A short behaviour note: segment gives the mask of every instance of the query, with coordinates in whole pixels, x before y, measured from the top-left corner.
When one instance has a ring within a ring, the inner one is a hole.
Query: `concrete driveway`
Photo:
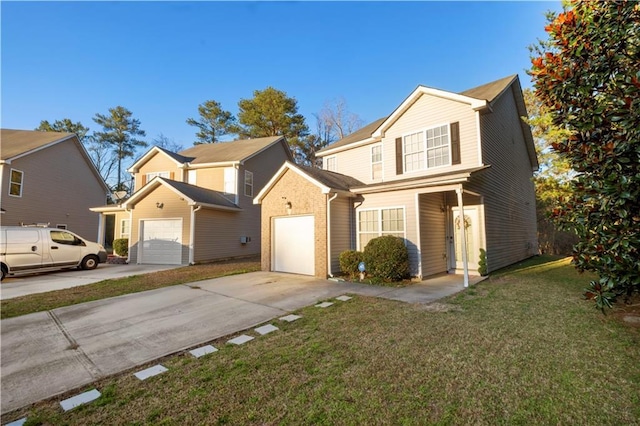
[[[5,413],[90,383],[98,379],[182,350],[249,328],[321,300],[348,293],[389,298],[424,303],[463,290],[461,278],[452,285],[450,280],[444,284],[431,287],[426,283],[408,287],[404,297],[398,289],[350,283],[342,283],[289,274],[265,272],[254,272],[116,297],[3,320],[0,324],[1,350],[1,412]]]
[[[27,295],[63,289],[90,284],[104,280],[148,273],[181,267],[183,265],[147,265],[125,264],[100,264],[95,270],[85,270],[71,269],[33,275],[24,275],[5,278],[0,286],[0,300],[4,300]]]

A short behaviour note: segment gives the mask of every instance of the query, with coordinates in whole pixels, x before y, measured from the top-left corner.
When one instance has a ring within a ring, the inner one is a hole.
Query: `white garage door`
[[[273,259],[273,271],[285,272],[309,275],[314,275],[315,271],[314,216],[297,216],[291,217],[274,218],[274,234],[272,251]]]
[[[141,223],[141,240],[142,244],[140,258],[139,262],[145,264],[181,264],[182,256],[182,219],[172,219],[170,220],[143,220]]]

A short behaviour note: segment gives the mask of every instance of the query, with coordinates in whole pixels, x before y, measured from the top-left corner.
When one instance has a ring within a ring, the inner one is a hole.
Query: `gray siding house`
[[[106,202],[109,189],[101,177],[76,135],[68,133],[0,129],[0,178],[2,214],[0,218],[1,225],[44,224],[72,231],[89,240],[97,240],[99,227],[99,215],[90,211],[90,207]]]
[[[318,152],[317,156],[323,159],[323,170],[314,170],[286,163],[258,195],[255,202],[263,204],[262,221],[263,269],[287,272],[296,272],[325,277],[339,272],[338,255],[346,249],[363,250],[370,239],[384,235],[394,235],[405,239],[409,251],[411,275],[420,278],[442,273],[478,274],[480,249],[486,250],[487,268],[490,272],[537,254],[535,197],[532,176],[538,165],[530,128],[521,118],[527,115],[518,76],[514,75],[459,93],[419,86],[388,116],[380,119]],[[296,238],[292,239],[283,234],[283,229],[296,229]]]

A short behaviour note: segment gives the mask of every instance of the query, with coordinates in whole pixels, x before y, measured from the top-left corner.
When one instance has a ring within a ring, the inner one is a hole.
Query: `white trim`
[[[383,145],[380,141],[380,143],[372,144],[370,147],[370,161],[371,181],[384,181],[384,152]],[[374,164],[381,164],[381,171],[380,169],[381,176],[378,178],[374,178],[373,168]],[[380,147],[380,161],[375,163],[373,161],[373,149]]]
[[[261,202],[264,197],[272,188],[283,175],[286,170],[290,170],[296,173],[307,180],[314,185],[320,188],[322,193],[326,194],[332,192],[331,189],[308,175],[301,170],[292,163],[288,161],[286,161],[262,189],[254,198],[253,203],[256,204],[261,204]]]
[[[451,122],[447,122],[423,128],[412,132],[408,132],[401,135],[402,139],[402,156],[403,174],[409,174],[442,168],[452,166],[452,152],[451,129]],[[447,148],[448,146],[448,163],[437,166],[429,167],[428,164],[428,151],[439,148],[440,147],[432,148],[428,148],[427,139],[427,131],[447,126],[448,134],[447,132],[448,139]],[[405,153],[405,137],[417,134],[422,132],[423,136],[423,151],[424,168],[408,171],[406,170]]]
[[[180,162],[175,159],[158,147],[154,146],[148,150],[145,154],[132,164],[126,171],[130,173],[138,173],[143,164],[147,162],[157,153],[163,154],[165,156],[175,163],[178,168],[184,168],[185,163]]]
[[[478,164],[479,166],[483,166],[482,148],[481,135],[480,111],[475,111],[476,119],[477,141],[477,146]]]
[[[194,260],[195,256],[194,252],[195,248],[195,244],[194,242],[195,236],[195,213],[200,210],[203,206],[197,206],[191,205],[190,218],[190,230],[189,253],[189,264],[192,265],[196,262]]]
[[[325,158],[323,158],[323,169],[327,171],[336,172],[337,174],[338,170],[338,167],[337,156],[333,155]],[[330,159],[334,161],[334,165],[333,169],[328,169],[329,163],[328,165]]]
[[[253,179],[253,172],[250,171],[245,169],[244,172],[244,195],[248,197],[253,197],[254,180]],[[247,195],[247,177],[249,174],[251,178],[250,191],[249,195],[248,193]]]
[[[405,205],[400,205],[398,206],[370,207],[364,208],[356,208],[356,215],[355,219],[356,223],[356,247],[358,251],[363,251],[364,247],[360,247],[360,223],[359,216],[360,212],[371,211],[378,211],[378,233],[377,237],[388,235],[392,233],[400,233],[398,232],[389,232],[383,233],[382,228],[382,217],[381,210],[389,210],[402,209],[403,213],[403,224],[404,230],[401,232],[405,235],[402,237],[407,243],[407,223],[406,218],[407,210]],[[369,234],[373,234],[373,232],[365,232]]]
[[[466,240],[467,239],[466,235],[467,231],[464,223],[465,217],[463,199],[463,194],[464,190],[461,184],[456,190],[459,213],[462,222],[461,229],[461,250],[463,265],[463,283],[465,288],[469,286],[469,272],[467,251]]]
[[[359,141],[355,142],[345,145],[333,148],[329,147],[329,149],[323,150],[323,152],[315,154],[316,156],[322,158],[329,155],[333,155],[340,152],[359,147],[363,146],[368,144],[381,142],[381,138],[367,137],[369,138]]]
[[[190,163],[189,165],[189,169],[200,169],[204,168],[223,167],[234,167],[242,163],[239,161],[227,161],[225,162],[202,163],[196,164]]]
[[[11,167],[9,175],[8,196],[12,197],[21,198],[22,198],[25,174],[24,171],[12,168]],[[12,194],[11,191],[12,184],[17,183],[12,180],[12,175],[14,171],[20,173],[21,179],[20,177],[19,190],[20,188],[19,194]]]
[[[385,137],[385,131],[418,100],[421,95],[429,95],[467,104],[469,104],[473,110],[481,110],[486,108],[488,104],[486,100],[481,100],[458,94],[424,86],[418,86],[396,109],[378,128],[372,135],[373,138]]]
[[[331,247],[331,202],[338,197],[338,193],[336,193],[331,197],[328,196],[331,194],[327,194],[327,243],[327,272],[329,277],[333,277],[332,270]]]

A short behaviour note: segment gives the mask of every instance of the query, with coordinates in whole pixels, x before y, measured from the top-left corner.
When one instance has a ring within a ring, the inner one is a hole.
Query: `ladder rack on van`
[[[25,227],[38,227],[45,228],[49,227],[50,223],[40,223],[26,224],[21,222],[20,225],[20,226]]]

